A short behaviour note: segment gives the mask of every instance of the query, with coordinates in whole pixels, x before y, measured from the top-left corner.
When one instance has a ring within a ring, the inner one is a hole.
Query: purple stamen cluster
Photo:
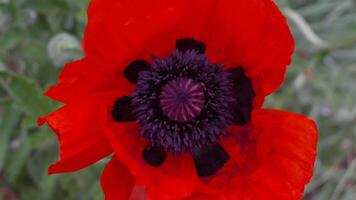
[[[224,128],[232,123],[232,116],[230,106],[234,100],[232,93],[232,82],[230,79],[230,74],[223,70],[223,65],[211,64],[205,55],[194,50],[190,50],[183,52],[176,50],[168,58],[164,59],[154,58],[151,68],[148,70],[140,72],[137,84],[137,88],[132,97],[132,107],[138,123],[141,125],[141,132],[142,136],[150,140],[152,146],[156,146],[166,151],[170,151],[176,153],[181,153],[187,151],[194,152],[199,151],[202,147],[218,143],[220,137],[224,132]]]

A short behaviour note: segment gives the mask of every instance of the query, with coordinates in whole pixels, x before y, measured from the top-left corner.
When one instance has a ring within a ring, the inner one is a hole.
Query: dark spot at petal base
[[[200,151],[193,154],[193,157],[196,169],[199,177],[207,177],[212,175],[216,173],[219,169],[223,167],[225,163],[229,160],[230,157],[220,144],[214,144],[214,145],[207,147],[201,149]]]
[[[166,157],[166,152],[161,149],[161,148],[154,146],[149,145],[143,150],[142,154],[143,158],[145,161],[145,162],[154,167],[159,167],[165,161]]]
[[[134,121],[136,120],[134,114],[132,113],[131,98],[126,96],[122,96],[124,97],[121,97],[117,100],[116,101],[112,110],[112,116],[115,122],[127,122]]]
[[[242,67],[239,67],[228,70],[228,71],[233,76],[231,76],[233,83],[233,97],[235,98],[235,102],[233,103],[233,107],[232,112],[233,110],[234,123],[240,125],[246,124],[250,119],[251,117],[251,113],[253,109],[253,102],[255,95],[254,89],[253,88],[252,81],[246,76]]]
[[[193,39],[189,38],[185,38],[183,39],[178,39],[176,42],[176,47],[179,51],[184,52],[186,52],[188,50],[195,50],[199,52],[200,54],[204,54],[206,49],[206,45],[203,43]]]
[[[139,72],[146,70],[147,70],[150,68],[150,64],[147,62],[143,60],[136,60],[129,64],[125,70],[124,71],[124,75],[126,79],[135,84],[137,83],[139,75]]]

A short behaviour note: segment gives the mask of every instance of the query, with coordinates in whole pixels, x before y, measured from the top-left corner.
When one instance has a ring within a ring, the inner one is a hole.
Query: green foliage
[[[317,121],[319,130],[318,158],[313,179],[306,189],[305,199],[322,200],[347,200],[356,199],[356,145],[356,40],[356,2],[349,0],[334,1],[330,0],[293,0],[288,1],[279,1],[279,5],[288,17],[297,45],[297,50],[293,58],[293,65],[289,70],[284,84],[278,92],[268,98],[266,106],[285,109],[306,114]],[[321,42],[315,42],[312,35],[305,30],[309,28],[314,31]],[[306,26],[300,26],[300,20],[306,21]],[[300,17],[294,18],[290,13],[295,13]]]
[[[60,105],[44,97],[42,93],[48,86],[56,82],[61,67],[64,63],[82,57],[80,42],[86,22],[86,8],[89,0],[0,0],[0,199],[5,199],[1,191],[6,191],[17,199],[60,200],[66,199],[71,200],[78,199],[91,200],[103,198],[100,190],[99,177],[105,161],[81,171],[67,175],[47,176],[47,167],[58,159],[58,146],[54,135],[47,127],[37,128],[36,117],[54,110]],[[305,200],[356,200],[356,117],[356,0],[277,0],[278,5],[287,16],[297,43],[297,49],[287,75],[286,81],[280,90],[267,99],[266,107],[279,108],[306,114],[316,120],[319,126],[318,158],[314,176],[306,191]]]

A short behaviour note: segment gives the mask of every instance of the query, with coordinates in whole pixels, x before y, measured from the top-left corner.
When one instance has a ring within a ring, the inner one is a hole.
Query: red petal
[[[153,171],[151,175],[151,182],[147,188],[147,192],[150,199],[165,200],[177,199],[181,199],[191,194],[196,186],[201,183],[199,179],[198,179],[192,159],[190,155],[186,154],[185,155],[177,156],[169,155],[164,164],[159,168]]]
[[[53,130],[57,134],[60,145],[60,161],[49,167],[49,174],[69,172],[78,170],[96,162],[112,153],[112,149],[107,139],[103,133],[103,127],[107,123],[108,115],[109,114],[114,101],[123,94],[119,92],[110,92],[112,93],[98,94],[79,101],[72,102],[52,113],[39,119],[39,123],[40,125],[46,122]]]
[[[120,199],[124,200],[129,199],[133,190],[135,183],[135,178],[130,172],[127,167],[114,156],[113,156],[110,162],[109,162],[105,168],[101,177],[101,185],[105,195],[105,200],[120,200]]]
[[[216,16],[211,24],[217,24],[217,28],[211,25],[211,31],[207,31],[210,35],[211,41],[216,41],[214,45],[208,45],[207,55],[217,62],[226,63],[228,68],[242,65],[247,75],[252,79],[256,95],[254,103],[255,107],[261,107],[265,96],[269,95],[279,87],[284,79],[286,67],[291,61],[291,55],[294,50],[294,41],[291,34],[284,17],[273,2],[269,0],[251,0],[247,1],[239,0],[227,0],[220,3],[217,7]],[[216,38],[220,38],[224,41],[219,43]]]
[[[139,58],[150,58],[151,55],[160,56],[165,56],[174,50],[176,39],[188,36],[197,37],[203,31],[201,27],[205,27],[214,1],[208,0],[203,3],[200,1],[179,1],[175,0],[169,1],[158,0],[150,1],[139,0],[133,1],[97,0],[91,1],[88,13],[89,19],[84,42],[85,51],[88,55],[95,54],[99,54],[116,63],[120,63],[124,60],[119,55],[123,55],[125,59],[131,60]]]
[[[212,191],[217,190],[227,199],[235,199],[238,197],[242,199],[271,200],[275,199],[284,200],[296,200],[301,198],[303,194],[305,185],[309,182],[313,172],[314,163],[316,155],[317,133],[317,128],[314,122],[301,115],[290,113],[285,111],[271,110],[264,109],[253,112],[251,124],[247,127],[243,128],[239,127],[231,127],[227,130],[232,134],[228,137],[223,139],[223,145],[230,155],[231,159],[221,171],[218,175],[214,176],[208,184]]]
[[[135,185],[135,187],[134,187],[131,195],[130,200],[149,200],[146,194],[146,190],[144,186]]]
[[[83,99],[84,97],[93,93],[117,90],[132,92],[135,87],[123,77],[123,70],[116,66],[103,60],[98,61],[96,58],[91,58],[87,57],[77,61],[65,65],[59,77],[59,82],[55,85],[49,88],[45,94],[53,99],[66,103],[72,100]]]
[[[317,127],[315,123],[304,116],[283,111],[269,110],[261,110],[255,112],[253,122],[255,124],[259,124],[256,131],[261,131],[260,141],[257,150],[257,154],[259,158],[263,163],[263,167],[254,176],[254,178],[259,180],[261,184],[269,182],[272,176],[273,177],[278,180],[285,180],[282,184],[281,191],[278,191],[281,195],[297,197],[303,194],[304,187],[309,181],[312,175],[314,167],[314,163],[316,155],[317,135]],[[270,173],[269,177],[266,177],[266,171]],[[290,188],[290,190],[283,190],[283,188]]]
[[[195,191],[196,192],[194,192],[188,197],[183,199],[186,200],[223,200],[223,198],[209,194],[204,193]]]
[[[157,168],[149,166],[142,158],[142,151],[148,142],[138,134],[139,128],[138,124],[134,123],[113,123],[107,128],[106,133],[119,159],[128,166],[131,172],[136,178],[138,184],[146,186],[146,190],[150,199],[179,199],[190,195],[194,189],[199,183],[191,156],[187,155],[177,156],[168,155],[163,165]]]
[[[261,107],[265,97],[277,89],[283,81],[286,67],[291,62],[291,55],[294,50],[294,42],[284,17],[272,0],[226,0],[222,1],[206,0],[173,0],[169,1],[159,0],[148,1],[140,0],[131,1],[99,0],[92,0],[88,11],[89,23],[85,35],[84,45],[86,54],[103,58],[123,68],[131,61],[139,58],[150,59],[151,55],[160,57],[169,55],[175,47],[175,40],[181,38],[193,38],[203,42],[207,45],[207,55],[212,62],[223,63],[228,67],[243,66],[248,76],[252,78],[253,84],[257,95],[254,103],[256,107]]]

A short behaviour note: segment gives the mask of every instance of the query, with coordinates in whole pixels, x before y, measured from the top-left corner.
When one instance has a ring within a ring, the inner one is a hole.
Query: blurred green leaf
[[[7,70],[5,65],[0,59],[0,72],[3,72]]]
[[[43,96],[42,91],[38,85],[33,81],[28,79],[24,76],[4,72],[0,72],[0,79],[3,86],[9,93],[14,99],[15,103],[29,115],[35,117],[43,115],[52,111],[55,107],[53,103]]]
[[[1,172],[4,166],[4,161],[6,160],[9,146],[10,142],[11,135],[15,127],[19,120],[20,114],[21,114],[18,110],[10,108],[12,107],[10,106],[9,106],[3,110],[0,110],[0,121],[0,170]]]
[[[11,141],[11,155],[8,160],[6,168],[7,176],[10,182],[15,183],[17,179],[22,172],[23,168],[25,165],[30,155],[31,149],[30,143],[28,139],[28,135],[27,131],[23,130],[21,131],[20,131],[18,136]]]
[[[53,163],[55,158],[56,158],[57,151],[52,151],[54,150],[50,148],[51,146],[50,140],[46,142],[41,143],[40,148],[37,148],[32,155],[32,159],[27,162],[27,170],[30,176],[33,181],[41,191],[43,191],[40,196],[41,198],[39,199],[50,199],[54,192],[57,181],[57,176],[48,176],[47,173],[47,166],[48,166]]]

